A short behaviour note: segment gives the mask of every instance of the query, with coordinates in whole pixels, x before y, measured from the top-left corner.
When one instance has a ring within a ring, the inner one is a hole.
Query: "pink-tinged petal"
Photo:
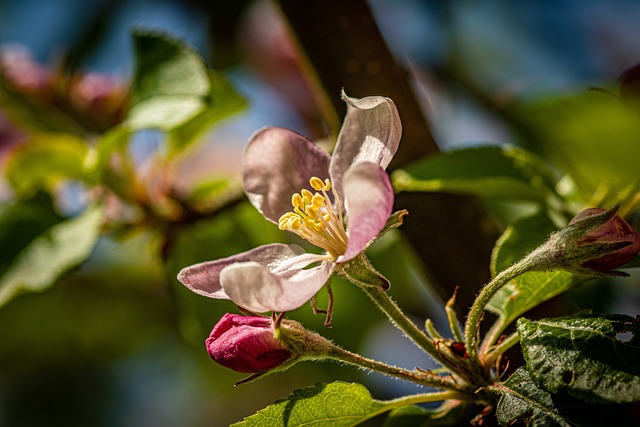
[[[258,247],[248,251],[222,259],[200,263],[185,268],[180,271],[178,275],[178,280],[195,293],[209,297],[219,299],[231,299],[223,289],[220,282],[220,274],[223,269],[231,264],[244,262],[253,261],[265,266],[277,266],[282,264],[286,260],[294,258],[304,253],[303,249],[297,245],[271,244]]]
[[[328,173],[330,157],[327,153],[312,142],[298,134],[282,128],[268,127],[258,131],[253,135],[244,151],[242,169],[244,189],[251,203],[270,221],[277,223],[281,215],[291,210],[291,196],[304,188],[311,190],[309,179],[314,176],[324,179],[329,177]]]
[[[369,242],[378,235],[385,225],[393,209],[394,193],[387,173],[378,165],[374,163],[362,163],[352,166],[345,175],[343,182],[345,202],[345,208],[347,215],[347,232],[349,240],[345,253],[337,261],[344,262],[351,260],[364,250]]]
[[[332,181],[339,195],[343,194],[341,184],[347,169],[353,164],[364,162],[370,162],[375,163],[386,169],[397,150],[402,131],[401,121],[396,106],[390,98],[375,96],[359,99],[347,97],[344,91],[342,95],[347,105],[347,113],[338,137],[337,143],[331,159],[330,172]]]
[[[279,312],[290,311],[300,307],[312,298],[325,284],[334,268],[335,264],[329,261],[323,261],[317,266],[305,269],[300,268],[300,263],[291,263],[288,268],[281,268],[277,273],[261,264],[254,262],[249,262],[231,265],[222,271],[221,278],[225,293],[239,306],[257,312],[275,311]],[[304,264],[309,265],[309,261],[316,262],[325,257],[314,255],[315,258],[309,257],[303,258]]]

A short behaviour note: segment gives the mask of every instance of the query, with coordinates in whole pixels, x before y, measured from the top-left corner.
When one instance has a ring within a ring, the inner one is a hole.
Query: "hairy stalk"
[[[394,325],[403,332],[419,347],[431,356],[442,365],[446,367],[453,373],[460,373],[460,368],[449,361],[442,355],[432,340],[410,320],[391,298],[387,294],[386,292],[378,287],[370,286],[360,286],[361,289],[391,321]],[[465,382],[464,377],[459,377]]]
[[[470,310],[466,321],[464,330],[465,342],[470,362],[472,366],[482,366],[479,357],[479,331],[480,323],[485,308],[493,296],[505,285],[515,278],[527,272],[542,269],[545,263],[543,257],[539,257],[536,250],[528,256],[501,272],[480,291],[473,304]]]
[[[507,324],[501,316],[491,326],[485,335],[480,346],[479,355],[481,356],[489,351],[489,349],[495,345],[502,333],[507,328]]]
[[[405,396],[391,400],[384,401],[385,404],[396,408],[410,405],[435,402],[447,400],[469,400],[469,395],[461,394],[454,391],[445,391],[441,392],[428,393]]]
[[[506,338],[499,344],[489,349],[488,350],[483,358],[484,363],[488,366],[492,365],[496,361],[498,357],[504,353],[510,348],[519,342],[520,338],[518,333],[515,332]]]
[[[327,358],[381,373],[387,375],[406,380],[425,386],[435,387],[441,389],[452,390],[460,392],[463,391],[460,386],[451,380],[431,373],[420,371],[410,371],[406,369],[393,366],[371,359],[349,351],[337,346],[333,346],[322,354],[323,358]]]

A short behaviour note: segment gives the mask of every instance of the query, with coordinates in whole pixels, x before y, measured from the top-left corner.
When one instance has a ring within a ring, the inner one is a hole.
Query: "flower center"
[[[304,189],[299,193],[293,194],[292,199],[293,211],[283,214],[279,220],[279,229],[288,230],[293,232],[317,246],[326,250],[334,261],[346,252],[348,238],[344,228],[341,202],[329,179],[322,180],[316,177],[312,177],[309,182],[312,188],[316,190],[316,194]],[[327,193],[331,189],[336,203],[335,210]]]

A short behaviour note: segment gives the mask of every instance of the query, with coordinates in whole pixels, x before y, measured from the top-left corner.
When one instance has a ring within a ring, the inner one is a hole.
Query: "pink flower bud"
[[[614,215],[606,222],[582,236],[576,244],[582,246],[594,243],[623,243],[628,242],[628,245],[607,254],[585,261],[581,266],[597,271],[604,272],[613,270],[625,264],[636,256],[640,251],[640,236],[624,219],[617,215]],[[596,208],[589,208],[581,212],[572,219],[569,224],[571,225],[590,217],[606,212],[606,209]]]
[[[253,316],[245,316],[227,313],[220,320],[213,329],[206,343],[207,350],[211,358],[219,364],[238,372],[249,373],[257,373],[267,371],[279,366],[289,359],[292,353],[284,344],[276,338],[272,320],[270,318]]]

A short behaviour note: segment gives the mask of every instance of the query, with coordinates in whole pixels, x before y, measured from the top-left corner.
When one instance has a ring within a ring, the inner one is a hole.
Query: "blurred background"
[[[172,242],[172,256],[167,257],[157,236],[148,230],[105,234],[88,262],[45,292],[20,295],[0,308],[0,426],[223,426],[242,419],[296,389],[320,381],[357,381],[367,385],[376,399],[393,398],[416,388],[346,367],[327,364],[303,364],[258,382],[234,387],[243,376],[213,364],[202,345],[211,328],[225,312],[238,312],[233,303],[192,295],[173,279],[179,269],[196,261],[226,256],[260,244],[283,239],[275,226],[268,228],[253,207],[241,202],[205,221],[194,222]],[[131,32],[135,27],[159,30],[186,41],[200,53],[210,67],[223,73],[246,101],[246,108],[210,129],[180,155],[174,186],[185,189],[203,182],[238,184],[241,150],[252,133],[264,125],[287,127],[311,138],[324,138],[333,130],[315,93],[316,84],[276,3],[263,0],[213,1],[143,0],[0,0],[0,46],[3,64],[13,65],[26,86],[37,85],[39,73],[65,68],[96,76],[84,89],[94,91],[101,84],[126,87],[135,69]],[[518,121],[501,108],[513,102],[533,102],[551,97],[582,92],[592,87],[617,92],[617,79],[623,69],[640,61],[640,3],[630,0],[607,2],[593,0],[505,1],[372,0],[368,4],[387,45],[409,78],[441,150],[483,143],[519,143]],[[333,286],[336,302],[332,329],[324,329],[322,316],[314,316],[306,305],[291,315],[335,340],[338,344],[371,357],[407,367],[431,367],[430,362],[395,331],[354,287],[338,281]],[[432,317],[437,326],[443,324],[441,295],[431,288],[416,250],[399,234],[391,234],[370,250],[372,263],[393,282],[392,295],[416,320]],[[637,315],[640,295],[631,282],[587,285],[564,297],[562,304]],[[163,146],[163,133],[149,130],[133,137],[130,154],[149,186],[157,185],[161,172],[148,166]],[[0,161],[26,138],[29,133],[0,109]],[[75,189],[67,187],[62,209],[73,213],[79,203]],[[3,181],[0,196],[5,202],[12,198],[12,189]],[[463,284],[477,290],[482,283]]]

